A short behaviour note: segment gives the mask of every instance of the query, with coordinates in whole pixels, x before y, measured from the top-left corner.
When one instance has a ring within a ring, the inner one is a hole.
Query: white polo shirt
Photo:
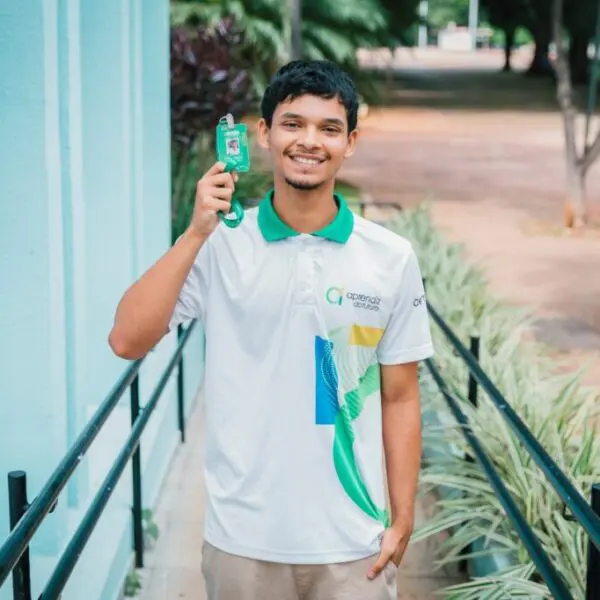
[[[271,191],[257,208],[246,211],[242,224],[236,230],[219,226],[202,247],[181,292],[170,326],[198,317],[204,325],[206,336],[205,414],[205,473],[208,496],[204,539],[224,552],[267,561],[290,563],[332,563],[362,558],[378,552],[380,536],[389,520],[385,508],[379,364],[395,364],[421,360],[433,354],[423,286],[417,259],[409,241],[380,226],[353,214],[340,196],[338,216],[324,229],[311,235],[294,232],[274,213]]]

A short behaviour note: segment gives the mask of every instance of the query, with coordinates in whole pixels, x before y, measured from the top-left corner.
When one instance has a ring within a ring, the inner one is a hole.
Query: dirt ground
[[[469,259],[484,266],[493,290],[508,302],[530,308],[534,314],[533,334],[572,369],[590,361],[585,381],[600,388],[600,229],[594,229],[582,235],[566,235],[561,228],[565,188],[564,143],[561,117],[556,107],[554,81],[528,77],[520,72],[530,59],[526,52],[515,57],[516,73],[501,73],[502,57],[500,52],[452,53],[435,50],[399,51],[393,62],[393,75],[385,85],[385,107],[371,107],[367,118],[361,123],[362,137],[357,153],[345,166],[341,177],[364,188],[375,201],[394,201],[407,208],[428,198],[432,203],[434,220],[452,241],[464,242]],[[600,215],[600,160],[589,173],[587,191],[595,215]],[[363,64],[390,66],[390,58],[364,55]]]

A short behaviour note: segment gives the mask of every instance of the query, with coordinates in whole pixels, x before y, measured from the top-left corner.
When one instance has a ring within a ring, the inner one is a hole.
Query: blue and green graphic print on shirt
[[[316,390],[316,424],[322,426],[334,426],[333,458],[335,469],[342,487],[355,504],[365,513],[388,527],[389,517],[386,510],[377,506],[370,496],[359,469],[354,452],[354,444],[355,436],[352,423],[361,415],[366,399],[380,388],[380,372],[378,362],[373,362],[376,347],[383,334],[383,329],[353,325],[349,328],[340,328],[329,332],[329,339],[315,336]]]

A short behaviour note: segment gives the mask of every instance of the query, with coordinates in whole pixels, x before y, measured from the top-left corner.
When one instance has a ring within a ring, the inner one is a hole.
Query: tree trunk
[[[505,39],[505,63],[503,69],[506,72],[511,71],[511,64],[512,50],[514,45],[515,35],[516,31],[514,27],[507,27],[504,29]]]
[[[576,84],[585,84],[588,80],[588,69],[589,65],[588,50],[589,38],[587,35],[576,32],[572,33],[571,42],[569,49],[569,60],[572,82]]]
[[[535,49],[534,56],[527,72],[528,75],[536,76],[541,75],[549,75],[552,73],[552,69],[548,55],[548,49],[550,41],[550,36],[547,31],[539,30],[534,34]]]
[[[571,158],[567,154],[567,177],[568,193],[564,208],[564,219],[566,227],[572,229],[576,229],[581,227],[585,224],[587,217],[585,190],[585,178],[583,169],[577,162],[573,162]]]
[[[566,228],[578,228],[585,224],[586,218],[586,206],[584,190],[585,168],[584,163],[579,160],[576,142],[576,123],[577,111],[573,101],[573,95],[568,57],[568,49],[563,30],[563,0],[554,0],[553,27],[556,52],[557,99],[561,110],[564,126],[566,158],[566,167],[568,191],[564,207],[564,217]]]
[[[288,0],[287,2],[288,16],[290,24],[289,54],[291,60],[300,60],[302,57],[302,35],[301,31],[302,27],[302,17],[301,0]]]

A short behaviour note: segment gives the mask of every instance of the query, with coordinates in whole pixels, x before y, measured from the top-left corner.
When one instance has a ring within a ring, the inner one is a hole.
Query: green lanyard
[[[235,124],[232,114],[228,114],[219,120],[216,131],[216,146],[218,161],[224,162],[226,166],[225,171],[229,173],[235,170],[238,173],[250,171],[250,156],[247,132],[247,126],[241,123]],[[241,202],[233,197],[229,214],[234,214],[231,218],[220,210],[218,214],[222,222],[229,228],[236,228],[241,224],[244,214]]]
[[[218,214],[223,224],[230,228],[237,228],[241,223],[244,216],[244,211],[241,202],[237,199],[233,197],[231,204],[229,215],[233,214],[233,217],[226,215],[223,211],[219,211]],[[225,172],[230,172],[236,169],[236,165],[231,161],[226,161],[226,167]]]

